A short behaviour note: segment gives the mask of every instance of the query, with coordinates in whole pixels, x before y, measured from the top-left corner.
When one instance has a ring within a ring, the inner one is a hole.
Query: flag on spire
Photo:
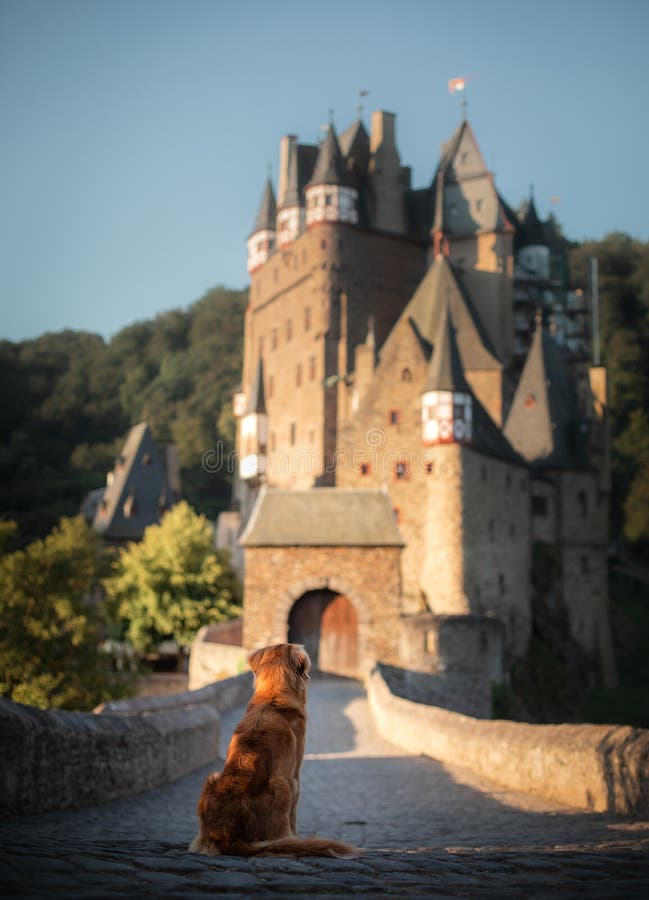
[[[456,77],[458,78],[453,78],[448,81],[448,85],[449,91],[452,94],[457,91],[464,91],[466,84],[466,79],[463,77]]]

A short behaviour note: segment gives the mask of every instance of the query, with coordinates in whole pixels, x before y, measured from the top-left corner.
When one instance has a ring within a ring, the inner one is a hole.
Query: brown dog
[[[295,834],[300,772],[304,753],[306,722],[306,684],[311,664],[308,655],[302,646],[294,644],[280,644],[252,652],[248,661],[255,676],[255,689],[244,716],[232,735],[223,771],[208,776],[198,803],[199,832],[190,846],[190,851],[213,855],[228,854],[245,856],[268,855],[351,857],[358,855],[358,849],[342,842],[320,838],[300,838]]]

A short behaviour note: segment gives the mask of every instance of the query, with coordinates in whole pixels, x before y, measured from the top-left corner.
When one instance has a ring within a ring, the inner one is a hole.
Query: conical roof
[[[547,244],[547,236],[545,226],[540,219],[537,212],[533,197],[530,197],[527,211],[521,231],[520,240],[520,246],[534,246]]]
[[[456,341],[448,306],[448,300],[446,300],[439,322],[438,330],[435,339],[426,382],[424,387],[424,391],[444,391],[472,393],[466,380]]]
[[[580,468],[586,463],[586,435],[583,431],[575,385],[561,356],[561,352],[556,342],[538,323],[505,427],[505,434],[511,443],[530,464],[539,467]]]
[[[344,162],[333,125],[329,124],[327,128],[326,136],[321,146],[313,173],[308,186],[321,185],[346,185]]]
[[[264,381],[263,364],[262,358],[260,356],[258,363],[254,381],[250,395],[244,415],[259,414],[266,414]]]
[[[288,168],[285,194],[282,203],[282,208],[285,208],[300,205],[300,189],[299,178],[298,149],[296,145],[290,154]]]
[[[252,233],[265,230],[269,230],[274,231],[276,227],[276,201],[275,196],[270,178],[268,178],[263,192],[262,197]]]
[[[370,158],[370,141],[369,136],[361,119],[358,119],[340,135],[339,144],[341,151],[347,162],[347,168],[352,170],[357,178],[362,178],[366,175]]]

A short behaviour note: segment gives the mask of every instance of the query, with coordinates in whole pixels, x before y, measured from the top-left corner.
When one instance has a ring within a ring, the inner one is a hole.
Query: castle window
[[[400,421],[400,410],[393,409],[389,411],[388,420],[390,425],[398,425]]]
[[[316,357],[311,355],[309,363],[309,377],[311,381],[315,380],[316,376]]]
[[[310,311],[310,307],[306,307],[304,311],[304,330],[309,332],[310,328],[311,320]]]
[[[393,511],[394,517],[397,524],[401,524],[401,511],[399,508],[395,507],[394,506]]]
[[[588,500],[586,492],[582,490],[578,494],[578,501],[580,512],[581,517],[584,518],[588,515]]]
[[[296,423],[292,422],[290,426],[289,443],[291,447],[295,446],[296,440]]]
[[[548,504],[547,503],[547,498],[543,497],[536,497],[532,496],[532,515],[539,517],[546,517]]]
[[[406,367],[402,371],[401,376],[401,380],[408,383],[412,382],[412,373],[410,369]]]
[[[274,394],[274,375],[271,374],[269,377],[269,398],[272,398]]]
[[[476,211],[481,211],[483,203],[483,201],[481,198],[476,200],[475,207],[476,205]]]
[[[276,327],[272,329],[271,345],[271,349],[273,350],[277,349],[278,343],[278,330]]]
[[[396,461],[394,470],[396,479],[407,479],[409,476],[409,468],[407,460],[401,460]]]
[[[302,383],[302,366],[299,362],[296,366],[296,387],[300,387]]]
[[[326,193],[325,198],[325,205],[327,206],[331,206],[332,204],[332,196],[330,193]]]
[[[434,461],[427,460],[424,464],[426,474],[433,474],[434,470]]]
[[[290,341],[292,337],[292,320],[288,319],[286,323],[286,337],[287,341]]]
[[[367,461],[360,463],[360,475],[366,475],[371,474],[371,463]]]

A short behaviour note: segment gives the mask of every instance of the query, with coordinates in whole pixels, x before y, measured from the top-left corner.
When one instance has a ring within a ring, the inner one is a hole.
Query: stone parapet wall
[[[248,674],[200,690],[162,697],[142,698],[105,705],[98,714],[40,709],[0,699],[0,740],[3,750],[2,768],[0,772],[0,815],[11,815],[90,805],[145,791],[177,779],[215,759],[219,754],[220,711],[244,702],[252,692],[252,674]]]
[[[189,660],[189,690],[196,690],[212,683],[235,676],[247,669],[247,657],[250,651],[243,647],[211,641],[205,638],[204,629],[200,629],[192,645]]]
[[[408,751],[429,756],[442,762],[463,765],[508,789],[534,794],[556,802],[591,811],[644,814],[649,813],[649,731],[626,726],[606,725],[538,725],[476,719],[440,708],[420,704],[392,695],[379,666],[368,679],[368,697],[375,721],[381,734],[387,739]]]

